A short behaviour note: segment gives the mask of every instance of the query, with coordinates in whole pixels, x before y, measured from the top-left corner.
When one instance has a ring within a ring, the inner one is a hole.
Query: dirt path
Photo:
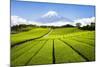
[[[47,37],[53,30],[52,28],[49,33],[43,36],[43,37]]]

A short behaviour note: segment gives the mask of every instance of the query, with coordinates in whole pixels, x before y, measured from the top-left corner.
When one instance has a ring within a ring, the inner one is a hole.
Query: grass
[[[55,58],[57,64],[58,63],[62,63],[69,62],[73,62],[86,61],[85,59],[76,52],[70,47],[66,44],[60,41],[61,40],[56,40],[54,41],[55,47],[55,56],[56,60]]]
[[[95,31],[86,31],[75,28],[58,28],[54,29],[46,28],[37,28],[26,32],[22,32],[17,34],[12,34],[11,37],[11,45],[13,45],[17,43],[19,43],[23,41],[26,41],[26,42],[22,43],[11,48],[11,65],[16,66],[33,65],[42,64],[46,64],[63,63],[79,62],[90,61],[94,61],[95,59]],[[39,39],[32,40],[29,39],[35,39],[33,38],[37,38]],[[31,41],[27,41],[25,40],[29,40]],[[39,37],[41,38],[38,38]]]
[[[38,42],[36,41],[31,41],[20,45],[13,48],[12,48],[11,52],[12,54],[11,55],[12,59],[11,57],[12,60],[17,58],[18,57],[22,54],[29,50],[35,46],[36,46],[37,43],[39,43],[39,40]]]
[[[70,45],[81,54],[83,55],[81,56],[84,56],[89,62],[89,60],[92,61],[95,59],[94,52],[94,47],[91,46],[87,44],[73,40],[69,39],[64,39],[66,40],[63,39],[66,43]]]
[[[52,45],[52,40],[50,40],[46,42],[45,45],[39,52],[36,56],[32,58],[30,62],[29,61],[28,65],[39,64],[49,64],[47,63],[52,64],[52,49],[53,43]]]
[[[32,47],[32,48],[28,50],[24,50],[25,52],[21,55],[15,59],[11,61],[11,64],[14,66],[18,65],[18,66],[27,64],[27,63],[30,59],[30,58],[34,56],[39,49],[44,45],[45,41],[41,41],[41,42],[37,44],[37,45]]]
[[[49,29],[47,28],[35,28],[37,29],[33,29],[27,32],[24,32],[16,34],[11,35],[11,44],[13,45],[20,42],[31,39],[37,38],[42,36],[43,35],[44,35],[49,32]]]

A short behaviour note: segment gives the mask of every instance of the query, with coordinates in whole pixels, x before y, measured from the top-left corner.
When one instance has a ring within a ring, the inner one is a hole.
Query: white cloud
[[[89,24],[92,22],[95,22],[95,17],[88,18],[84,18],[76,20],[73,22],[68,22],[62,21],[49,23],[45,23],[32,21],[29,21],[25,19],[18,16],[11,16],[11,26],[15,25],[24,24],[30,24],[37,25],[42,26],[40,25],[53,26],[61,26],[66,24],[70,24],[75,26],[75,24],[79,22],[80,24],[81,22],[82,26]]]
[[[61,26],[66,24],[70,24],[72,22],[59,21],[50,23],[46,23],[33,21],[29,21],[19,16],[11,16],[11,26],[22,24],[28,24],[26,25],[30,24],[37,25],[42,26],[40,25],[53,26]],[[46,15],[50,14],[51,15],[57,14],[53,11],[51,11],[46,14]]]
[[[89,18],[85,18],[79,19],[74,21],[74,25],[79,22],[80,23],[83,25],[81,26],[89,24],[92,22],[95,22],[95,17],[91,17]]]
[[[22,24],[28,24],[26,25],[31,24],[39,25],[40,24],[32,21],[29,21],[21,17],[17,16],[11,16],[11,26]]]
[[[11,26],[16,25],[23,24],[27,24],[27,20],[18,16],[11,16]]]
[[[71,22],[68,22],[60,21],[58,22],[46,23],[45,24],[41,23],[40,25],[52,26],[60,26],[68,24],[71,24]]]

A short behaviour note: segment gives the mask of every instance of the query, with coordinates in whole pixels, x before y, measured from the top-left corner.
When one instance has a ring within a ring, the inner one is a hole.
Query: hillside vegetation
[[[13,66],[17,66],[22,65],[20,66],[29,65],[43,64],[47,64],[64,63],[81,62],[90,61],[94,61],[95,59],[95,32],[93,29],[92,31],[86,30],[80,30],[79,28],[73,27],[68,28],[62,27],[64,28],[34,28],[28,31],[17,33],[19,34],[12,34],[11,37],[11,65]]]

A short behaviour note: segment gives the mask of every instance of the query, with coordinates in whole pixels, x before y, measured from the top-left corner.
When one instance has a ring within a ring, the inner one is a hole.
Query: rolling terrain
[[[95,31],[79,30],[81,29],[75,28],[54,28],[56,29],[48,28],[36,28],[25,32],[23,32],[16,34],[11,34],[11,65],[13,66],[17,66],[32,65],[43,64],[47,64],[64,63],[81,62],[85,62],[85,61],[89,62],[90,61],[94,61],[95,59]]]

